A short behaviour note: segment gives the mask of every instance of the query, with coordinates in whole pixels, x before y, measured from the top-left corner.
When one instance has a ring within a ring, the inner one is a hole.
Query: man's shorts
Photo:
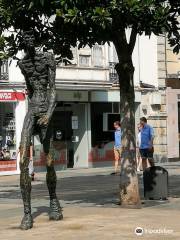
[[[152,150],[146,149],[139,149],[140,153],[142,159],[153,159],[153,152],[154,152],[152,148]]]
[[[114,147],[114,153],[115,155],[118,154],[121,158],[122,148],[121,147]]]

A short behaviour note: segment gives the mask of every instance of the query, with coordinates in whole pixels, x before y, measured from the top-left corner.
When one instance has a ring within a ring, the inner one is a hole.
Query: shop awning
[[[9,102],[24,101],[25,99],[25,94],[22,92],[18,92],[4,91],[0,91],[0,102]]]

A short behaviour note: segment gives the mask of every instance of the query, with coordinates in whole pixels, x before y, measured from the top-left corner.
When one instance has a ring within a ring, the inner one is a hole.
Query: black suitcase
[[[154,200],[166,200],[168,196],[168,174],[167,170],[159,166],[154,166],[149,168],[148,168],[144,171],[143,175],[144,189],[144,195],[145,199]]]

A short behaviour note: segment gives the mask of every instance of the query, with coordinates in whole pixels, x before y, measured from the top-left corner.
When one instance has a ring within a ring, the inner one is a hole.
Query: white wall
[[[95,65],[93,57],[94,57],[93,52],[93,47],[92,49],[87,46],[87,47],[79,49],[75,48],[72,48],[72,53],[73,51],[74,58],[72,62],[74,65],[63,66],[65,65],[60,63],[60,67],[57,67],[56,72],[56,78],[59,79],[66,80],[70,80],[93,81],[108,81],[109,79],[109,48],[108,44],[106,44],[100,46],[102,50],[102,57],[100,58],[102,62],[102,65],[97,67],[93,65]],[[80,63],[79,59],[81,55],[88,57],[89,59],[89,66],[81,66]]]
[[[84,81],[108,81],[109,79],[109,71],[107,68],[106,70],[104,69],[83,68],[67,67],[61,67],[56,69],[56,79],[68,80],[72,80],[79,81],[77,80]]]
[[[158,73],[157,60],[157,36],[152,35],[150,39],[146,36],[137,36],[137,40],[133,54],[133,63],[135,67],[135,74],[134,78],[135,86],[139,86],[139,81],[157,86],[158,86],[158,78],[157,71]],[[56,75],[56,79],[73,80],[86,80],[90,81],[92,80],[96,81],[100,80],[109,81],[109,72],[108,68],[109,62],[117,62],[117,57],[115,49],[111,42],[110,47],[106,44],[102,46],[103,52],[103,64],[102,68],[94,68],[92,60],[91,61],[92,65],[88,68],[80,67],[77,65],[70,67],[65,67],[57,68]],[[10,66],[9,71],[9,77],[10,81],[17,82],[23,82],[24,78],[18,66],[17,65],[17,61],[13,60]],[[77,58],[79,53],[86,54],[87,50],[89,53],[87,54],[92,54],[92,50],[88,48],[86,49],[82,49],[78,51]],[[20,52],[18,57],[21,58],[24,53]]]
[[[134,80],[135,86],[139,86],[139,82],[142,81],[142,82],[158,86],[158,77],[157,72],[158,74],[157,57],[157,37],[153,35],[152,35],[150,39],[146,36],[142,35],[143,36],[138,36],[137,39],[133,54],[133,62],[135,69]],[[111,42],[109,49],[109,61],[112,62],[117,62],[118,60],[117,56],[116,51],[112,43]],[[127,32],[127,40],[129,37],[130,32],[128,30]]]
[[[21,138],[21,132],[23,127],[24,119],[24,118],[26,114],[26,101],[19,101],[16,106],[15,113],[16,129],[16,149],[20,148],[19,147],[20,142]],[[17,164],[17,170],[19,173],[19,164],[18,164],[20,159],[20,155],[18,155]]]
[[[56,79],[71,80],[77,80],[92,81],[90,80],[96,81],[100,80],[101,81],[108,81],[109,79],[109,69],[108,71],[109,63],[109,56],[108,48],[109,50],[108,44],[106,44],[102,46],[102,66],[100,67],[94,67],[93,60],[93,50],[88,47],[80,49],[81,50],[73,51],[75,54],[75,58],[74,62],[78,63],[74,65],[57,67],[56,72]],[[9,68],[9,80],[12,82],[24,82],[24,78],[17,64],[17,60],[12,60],[10,65]],[[86,55],[90,57],[90,63],[89,67],[87,67],[79,66],[79,55]],[[17,57],[20,59],[23,57],[23,52],[19,52]]]
[[[22,74],[20,69],[17,64],[18,61],[16,60],[11,60],[13,61],[9,61],[9,81],[12,82],[24,82],[24,76]],[[17,56],[20,60],[23,56],[23,53],[21,52],[20,51],[17,55]]]
[[[158,74],[157,55],[157,37],[153,35],[152,35],[150,39],[146,36],[138,36],[135,48],[133,55],[133,61],[135,68],[135,75],[134,79],[135,85],[138,85],[139,81],[153,85],[158,86]]]

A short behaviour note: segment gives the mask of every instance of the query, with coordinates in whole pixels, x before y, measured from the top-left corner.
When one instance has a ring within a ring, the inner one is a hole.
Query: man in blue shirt
[[[149,125],[147,123],[147,119],[145,117],[141,117],[143,118],[140,118],[141,132],[141,142],[139,147],[140,151],[140,154],[142,159],[142,163],[143,171],[146,169],[147,165],[147,161],[149,161],[150,166],[154,166],[153,154],[154,150],[153,144],[154,134],[153,128]]]
[[[118,174],[118,170],[119,164],[121,157],[121,125],[119,121],[115,121],[117,122],[114,122],[114,126],[115,130],[114,135],[115,142],[114,146],[114,150],[115,164],[115,171],[111,174]]]

